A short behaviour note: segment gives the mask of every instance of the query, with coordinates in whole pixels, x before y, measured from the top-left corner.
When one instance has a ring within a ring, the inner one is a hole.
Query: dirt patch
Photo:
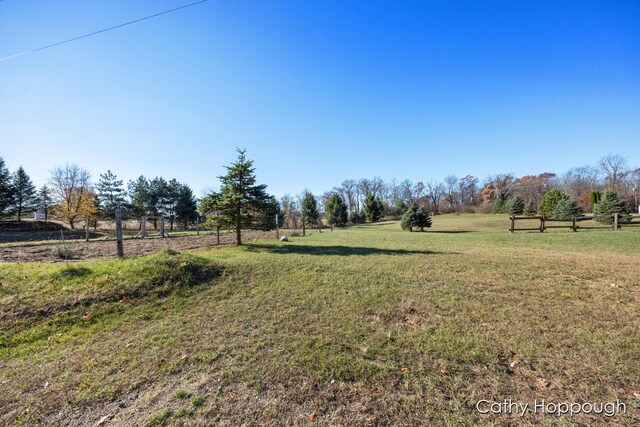
[[[124,244],[124,253],[126,258],[141,256],[155,253],[163,249],[168,248],[178,251],[216,247],[216,236],[211,234],[196,236],[180,236],[165,238],[125,239]],[[40,244],[20,245],[8,247],[0,247],[0,262],[57,262],[66,261],[58,256],[60,244]],[[78,242],[65,242],[65,253],[69,254],[71,261],[112,258],[116,258],[116,240],[104,240],[102,241]],[[274,232],[251,231],[243,233],[243,241],[274,238]],[[220,246],[235,245],[235,234],[225,234],[220,236]]]

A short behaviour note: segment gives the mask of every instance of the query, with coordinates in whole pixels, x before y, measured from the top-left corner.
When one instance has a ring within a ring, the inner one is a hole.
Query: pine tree
[[[13,200],[13,189],[11,179],[11,175],[5,164],[5,163],[2,157],[0,157],[0,216],[7,214],[7,209],[11,207]]]
[[[578,202],[572,199],[562,199],[556,206],[554,210],[553,217],[559,219],[571,220],[575,215],[575,217],[582,215],[582,210],[579,205]]]
[[[492,209],[492,213],[495,214],[501,214],[505,213],[505,202],[500,198],[496,198],[493,205]]]
[[[124,205],[125,201],[125,192],[122,180],[118,180],[116,175],[109,170],[107,172],[101,175],[96,187],[101,209],[106,216],[113,217],[116,207],[120,207]]]
[[[527,203],[524,210],[524,215],[529,216],[533,216],[537,213],[537,209],[534,202],[530,199]]]
[[[349,216],[349,221],[353,224],[360,224],[365,222],[366,218],[364,213],[359,211],[353,211]]]
[[[18,222],[23,213],[33,212],[37,207],[37,201],[36,188],[21,165],[16,172],[12,175],[13,204],[11,213],[16,215]]]
[[[190,187],[185,184],[181,184],[178,194],[175,207],[175,215],[177,220],[183,228],[187,228],[189,224],[194,222],[198,219],[197,202]]]
[[[629,221],[631,217],[628,205],[625,201],[619,199],[615,192],[608,190],[602,194],[601,201],[594,206],[594,220],[603,224],[612,224],[613,222],[612,213],[618,213],[618,222],[624,222]]]
[[[269,198],[266,192],[266,185],[260,185],[256,184],[255,168],[253,166],[253,161],[246,159],[246,150],[237,149],[238,159],[230,166],[226,166],[227,174],[219,177],[222,183],[219,202],[217,207],[221,214],[236,230],[236,240],[238,245],[242,244],[241,231],[243,227],[248,228],[254,227]]]
[[[380,220],[382,213],[383,205],[382,201],[373,195],[371,194],[366,196],[364,204],[364,211],[368,222],[376,222]]]
[[[348,220],[348,212],[347,207],[342,197],[338,194],[332,194],[327,204],[326,209],[327,221],[328,219],[329,223],[337,226],[341,226],[346,224]]]
[[[402,216],[409,208],[403,199],[398,199],[395,204],[396,214]]]
[[[309,191],[305,191],[303,197],[301,205],[301,216],[302,220],[303,236],[306,234],[306,225],[317,225],[319,218],[319,213],[316,200],[313,194]]]
[[[402,218],[401,224],[401,228],[404,230],[408,229],[411,233],[415,227],[421,230],[419,231],[424,231],[424,227],[425,228],[431,227],[432,223],[431,219],[427,211],[420,207],[413,205],[410,209],[406,211]]]
[[[570,197],[563,192],[559,190],[554,188],[546,192],[542,199],[540,203],[539,210],[539,214],[548,217],[553,217],[555,209],[559,202],[564,200],[568,200]]]
[[[51,207],[52,203],[52,197],[51,199],[50,189],[44,184],[38,192],[37,197],[37,201],[38,205],[37,208],[38,210],[42,209],[45,219],[45,221],[48,221],[49,211]]]
[[[508,213],[509,213],[513,215],[519,215],[523,214],[525,208],[524,203],[522,199],[519,195],[516,195],[510,199],[508,203]]]
[[[285,217],[285,212],[281,209],[280,204],[274,196],[270,196],[266,202],[260,218],[259,224],[258,228],[263,231],[268,231],[276,229],[276,214],[278,219],[278,227],[282,227],[284,223]]]
[[[131,208],[133,216],[140,217],[146,215],[150,212],[149,205],[149,196],[150,188],[149,181],[142,175],[134,181],[129,181],[127,188],[131,204]]]

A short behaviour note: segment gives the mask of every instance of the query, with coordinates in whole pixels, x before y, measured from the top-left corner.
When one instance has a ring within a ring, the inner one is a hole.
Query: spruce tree
[[[582,215],[582,210],[579,205],[578,202],[572,199],[562,199],[556,206],[554,210],[553,217],[559,219],[571,220],[575,215],[576,217]]]
[[[505,213],[505,202],[499,197],[495,199],[492,209],[492,213],[495,214],[501,214]]]
[[[432,223],[431,219],[427,211],[420,207],[414,204],[411,208],[406,211],[402,218],[401,224],[401,228],[404,230],[408,229],[411,233],[415,227],[421,230],[419,231],[424,231],[424,227],[425,228],[431,227]]]
[[[262,184],[258,186],[252,160],[246,159],[246,150],[237,149],[238,155],[237,161],[226,167],[227,174],[219,177],[222,183],[219,201],[217,208],[228,223],[232,224],[236,230],[236,245],[242,245],[242,237],[241,232],[242,228],[253,228],[270,197],[266,192],[267,185]]]
[[[268,231],[276,229],[276,214],[278,219],[278,224],[277,224],[279,228],[283,226],[285,218],[285,212],[281,208],[280,204],[274,196],[270,196],[266,202],[263,210],[261,215],[258,228],[263,231]]]
[[[568,200],[570,197],[563,192],[557,189],[551,189],[545,193],[541,201],[539,208],[539,214],[548,217],[553,217],[555,209],[559,202],[564,200]]]
[[[341,226],[346,224],[348,220],[348,212],[347,207],[342,197],[337,194],[333,194],[330,198],[327,204],[326,209],[327,220],[332,224],[337,226]]]
[[[33,212],[37,207],[37,201],[36,188],[21,165],[13,175],[12,178],[13,204],[11,213],[15,215],[19,222],[23,213]]]
[[[522,199],[519,195],[516,195],[510,199],[508,203],[508,213],[509,213],[513,215],[519,215],[523,214],[525,208],[524,203]]]
[[[13,200],[13,189],[12,184],[11,175],[5,164],[5,163],[2,157],[0,157],[0,216],[7,214],[7,210],[11,207]]]
[[[306,232],[306,225],[317,225],[319,218],[319,213],[316,200],[312,193],[308,191],[305,191],[303,197],[301,205],[301,214],[303,230],[303,236]]]
[[[349,216],[349,221],[354,225],[363,223],[366,219],[365,214],[359,211],[353,211]]]
[[[100,178],[96,186],[97,192],[97,196],[100,202],[100,206],[104,214],[109,217],[113,217],[116,207],[120,207],[124,205],[125,201],[125,192],[122,180],[118,180],[116,175],[109,170],[105,174],[100,174]]]
[[[533,200],[529,200],[526,205],[524,210],[524,214],[527,216],[533,216],[537,213],[537,209]]]
[[[175,215],[177,220],[183,228],[187,228],[190,224],[195,222],[198,218],[197,201],[190,187],[185,184],[181,184],[178,193],[175,206]]]
[[[128,186],[128,192],[131,204],[132,214],[137,217],[140,217],[148,214],[150,210],[149,207],[149,196],[150,188],[149,181],[142,175],[134,181],[129,181]]]
[[[364,206],[364,211],[368,222],[375,222],[379,221],[382,215],[383,204],[381,200],[371,194],[368,194],[365,199]]]
[[[606,190],[602,195],[600,202],[594,206],[594,220],[603,224],[612,224],[613,222],[612,213],[618,213],[618,222],[630,221],[630,211],[628,205],[625,201],[619,199],[616,193],[610,190]]]
[[[37,210],[42,209],[46,221],[48,220],[49,212],[50,208],[52,204],[52,200],[50,192],[51,190],[44,184],[38,192],[37,197]]]

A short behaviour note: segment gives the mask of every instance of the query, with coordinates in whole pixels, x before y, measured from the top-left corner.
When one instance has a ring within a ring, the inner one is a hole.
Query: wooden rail
[[[592,220],[593,216],[575,216],[570,219],[562,219],[550,218],[543,216],[519,216],[512,215],[510,218],[510,223],[509,232],[513,233],[516,231],[536,231],[543,232],[547,229],[558,228],[568,228],[576,233],[579,228],[578,223],[584,221]],[[619,216],[617,212],[611,215],[613,219],[611,228],[614,232],[619,229],[621,225],[640,225],[640,215],[632,214],[630,221],[619,221]],[[515,223],[519,220],[540,220],[540,225],[534,228],[530,227],[516,228]],[[547,225],[547,223],[552,223],[554,222],[570,222],[570,225]]]

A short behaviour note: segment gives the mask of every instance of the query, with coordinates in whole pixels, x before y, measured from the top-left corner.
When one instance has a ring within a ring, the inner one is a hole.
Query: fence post
[[[577,232],[576,216],[574,214],[573,219],[573,228],[572,226],[573,232]]]
[[[89,219],[88,215],[85,219],[85,242],[88,242],[89,240]]]
[[[160,234],[163,238],[165,237],[164,226],[164,217],[163,215],[160,219]]]
[[[279,240],[279,234],[278,219],[278,215],[276,212],[275,217],[276,235],[276,239]]]
[[[199,228],[200,218],[201,217],[197,216],[196,221],[196,234],[199,235]]]
[[[545,218],[543,214],[540,218],[540,232],[544,232],[545,226]]]
[[[120,259],[124,257],[123,249],[122,226],[122,221],[121,208],[117,207],[115,210],[116,232],[117,250],[117,255]]]
[[[617,231],[618,227],[618,213],[614,213],[613,216],[613,231]]]
[[[220,228],[222,228],[218,225],[217,227],[216,225],[216,233],[217,245],[220,245]]]
[[[515,217],[513,214],[510,218],[510,233],[514,233],[515,229]]]

